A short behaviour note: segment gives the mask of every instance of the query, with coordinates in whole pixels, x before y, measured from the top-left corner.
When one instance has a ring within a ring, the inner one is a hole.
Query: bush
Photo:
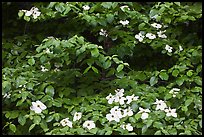
[[[134,135],[201,135],[202,123],[202,44],[201,37],[202,7],[200,2],[65,2],[32,2],[28,3],[2,2],[3,11],[2,52],[2,114],[3,134],[10,135],[59,135],[71,134],[88,135]]]

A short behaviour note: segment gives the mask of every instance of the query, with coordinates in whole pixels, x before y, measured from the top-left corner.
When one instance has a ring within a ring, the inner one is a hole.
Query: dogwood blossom
[[[154,23],[150,25],[157,29],[159,29],[163,26],[160,24]]]
[[[108,35],[106,30],[101,29],[99,33],[99,35],[101,35],[107,37]]]
[[[108,104],[112,104],[115,99],[115,95],[114,97],[111,93],[105,98],[108,100]]]
[[[119,122],[120,120],[119,116],[115,113],[108,113],[110,114],[106,114],[106,117],[109,122],[112,121],[114,121]]]
[[[120,127],[129,131],[133,131],[133,128],[131,124],[129,123],[127,124],[122,124]]]
[[[122,118],[121,108],[118,107],[120,106],[114,106],[110,111],[111,114],[115,114],[116,115],[120,118]]]
[[[162,38],[166,38],[168,37],[164,34],[163,33],[167,31],[165,30],[163,31],[161,31],[157,32],[158,37]]]
[[[179,93],[177,92],[181,90],[177,88],[174,88],[170,90],[169,93],[174,95],[171,96],[176,97],[176,94]]]
[[[182,51],[183,50],[182,46],[179,46],[179,51]]]
[[[32,15],[35,20],[38,16],[40,16],[41,13],[37,7],[32,7],[29,11],[27,10],[20,10],[24,12],[25,12],[25,16],[31,16]]]
[[[143,35],[142,35],[141,31],[140,33],[135,35],[135,38],[139,40],[141,42],[142,42],[145,36]]]
[[[130,104],[133,100],[134,101],[138,100],[139,97],[134,95],[134,94],[131,96],[126,96],[127,101],[126,104]]]
[[[40,113],[47,108],[41,101],[37,100],[36,102],[32,102],[32,106],[29,108],[32,110],[36,113]]]
[[[124,26],[129,24],[129,21],[127,20],[124,21],[120,20],[120,23]]]
[[[80,112],[75,112],[74,116],[73,121],[79,120],[82,116],[82,113]]]
[[[166,50],[171,53],[173,48],[174,47],[172,47],[168,45],[165,46],[165,50]]]
[[[61,119],[60,124],[63,126],[68,126],[72,128],[72,122],[68,119],[70,118],[66,118],[62,120]]]
[[[147,33],[146,36],[147,38],[151,39],[155,39],[156,37],[157,36],[151,33]]]
[[[4,98],[10,98],[11,94],[9,93],[7,94],[6,92],[3,97]]]
[[[128,108],[123,110],[123,117],[130,116],[134,115],[133,114],[133,112],[131,108],[129,106]]]
[[[41,71],[44,72],[48,71],[48,69],[45,69],[45,67],[41,65]]]
[[[150,114],[147,114],[151,111],[148,109],[144,109],[140,107],[139,108],[140,111],[137,113],[142,113],[141,118],[141,119],[145,119],[149,117],[147,116]]]
[[[84,128],[88,128],[89,130],[96,127],[94,121],[90,120],[88,120],[84,122],[83,125]]]
[[[125,9],[130,10],[130,8],[126,5],[120,7],[123,12]]]
[[[156,102],[152,103],[158,105],[156,106],[156,110],[164,110],[167,106],[165,102],[161,100],[156,99]]]
[[[82,8],[85,10],[89,10],[91,8],[87,5],[84,5]]]
[[[166,112],[166,116],[170,117],[169,116],[177,117],[176,109],[172,109],[169,107],[170,108],[163,110]]]

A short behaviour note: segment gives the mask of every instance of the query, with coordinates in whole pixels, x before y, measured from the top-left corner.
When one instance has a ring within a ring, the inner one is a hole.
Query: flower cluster
[[[120,23],[124,26],[129,24],[129,21],[127,20],[124,21],[120,20]]]
[[[29,11],[27,10],[20,10],[24,12],[25,12],[25,16],[31,16],[32,15],[34,19],[37,19],[38,15],[39,17],[41,13],[37,7],[32,7]]]
[[[168,109],[166,103],[164,101],[156,99],[156,102],[152,103],[158,105],[156,106],[156,110],[161,110],[166,112],[166,116],[169,117],[170,116],[177,117],[176,109],[172,109],[169,107]]]
[[[37,100],[36,102],[32,102],[32,107],[31,105],[30,110],[32,110],[36,113],[40,113],[47,108],[41,101]]]

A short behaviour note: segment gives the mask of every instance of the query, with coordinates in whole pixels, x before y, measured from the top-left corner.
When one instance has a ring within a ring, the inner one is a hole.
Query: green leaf
[[[108,60],[106,62],[105,61],[103,65],[104,69],[110,68],[109,67],[111,66],[111,62],[112,61]]]
[[[95,134],[96,134],[96,133],[98,130],[98,128],[93,128],[89,130],[90,133]]]
[[[189,17],[186,15],[182,15],[181,18],[183,20],[185,20]]]
[[[65,10],[64,4],[62,3],[58,3],[55,5],[55,9],[61,13]]]
[[[115,73],[115,74],[118,78],[122,78],[124,76],[124,72],[122,71],[118,72]]]
[[[136,113],[138,114],[134,114],[136,115],[134,116],[136,120],[140,119],[142,114],[140,113]]]
[[[150,78],[150,86],[151,86],[155,85],[158,81],[158,78],[154,76]]]
[[[161,131],[159,130],[155,132],[154,135],[161,135]]]
[[[36,124],[32,124],[29,128],[29,132],[34,128]]]
[[[34,66],[35,62],[34,58],[30,58],[32,59],[28,59],[28,64],[32,66],[33,64]]]
[[[33,119],[34,124],[38,124],[37,125],[41,122],[41,117],[39,116],[34,116]]]
[[[47,126],[47,124],[43,119],[40,123],[40,127],[42,128],[44,132],[47,132],[49,130]]]
[[[191,77],[193,75],[192,71],[194,70],[188,70],[187,72],[187,76]]]
[[[98,57],[99,55],[99,51],[96,47],[95,49],[91,50],[91,53],[92,57]]]
[[[18,122],[23,126],[26,122],[26,117],[24,115],[20,114],[18,117]]]
[[[7,92],[11,89],[11,83],[8,81],[3,81],[2,86],[6,93]]]
[[[55,93],[54,90],[53,86],[51,85],[50,85],[46,87],[45,93],[48,95],[52,96],[53,97]]]
[[[120,72],[124,67],[124,66],[125,65],[122,64],[118,65],[118,66],[116,70],[118,71],[116,72]]]
[[[135,118],[131,117],[129,117],[129,121],[132,123],[136,123],[136,122]]]
[[[177,85],[181,86],[183,84],[184,80],[182,77],[179,77],[179,79],[178,77],[176,81]]]
[[[96,73],[98,74],[99,73],[97,67],[96,69],[93,65],[92,67],[92,70]]]
[[[185,101],[185,106],[189,106],[193,101],[193,98],[190,98]]]
[[[30,17],[26,16],[24,16],[24,21],[25,19],[28,23],[30,21]]]
[[[173,69],[172,75],[175,77],[177,77],[179,73],[179,70],[175,69],[174,71]]]
[[[87,73],[92,66],[87,67],[84,71],[83,74]]]
[[[10,124],[9,127],[11,131],[15,133],[16,131],[16,126],[14,124]]]
[[[146,24],[144,22],[140,24],[139,24],[138,28],[139,30],[143,30],[143,29]]]
[[[116,64],[119,64],[121,61],[117,58],[114,57],[113,60]]]
[[[168,80],[169,76],[166,72],[160,72],[159,77],[163,80]]]
[[[21,17],[24,15],[24,12],[20,10],[18,13],[18,16]]]
[[[112,2],[102,2],[102,4],[101,5],[105,8],[110,9],[112,5]]]
[[[147,125],[144,125],[142,128],[142,134],[144,134],[147,130],[148,129]]]
[[[154,121],[156,122],[153,123],[153,127],[155,127],[159,129],[164,126],[163,125],[161,122]],[[161,131],[160,132],[161,134]]]
[[[107,14],[106,17],[107,17],[107,21],[108,23],[112,23],[114,19],[114,15],[112,14]]]
[[[47,59],[47,57],[43,55],[40,57],[40,61],[43,65]]]
[[[51,122],[54,118],[53,115],[51,115],[47,117],[46,120],[47,123]]]

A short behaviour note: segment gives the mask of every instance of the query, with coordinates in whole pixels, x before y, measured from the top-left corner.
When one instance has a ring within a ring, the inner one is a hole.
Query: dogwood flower
[[[141,119],[147,119],[149,114],[145,112],[143,112],[141,116]]]
[[[130,116],[134,115],[133,114],[133,112],[131,108],[129,106],[128,108],[123,110],[123,117]]]
[[[99,35],[101,35],[107,37],[108,35],[106,30],[101,29],[99,33]]]
[[[125,103],[129,104],[133,101],[139,100],[138,99],[139,97],[138,96],[134,96],[134,94],[131,96],[126,96],[126,99],[129,100]]]
[[[147,114],[151,111],[148,109],[144,109],[140,107],[139,108],[140,111],[137,113],[142,113],[141,118],[141,119],[145,119],[149,117],[147,116],[150,114]]]
[[[165,102],[161,100],[156,99],[156,102],[152,103],[158,105],[156,106],[156,110],[164,110],[167,106]]]
[[[108,100],[108,104],[112,104],[115,99],[115,95],[114,97],[111,93],[105,98]]]
[[[183,50],[182,46],[179,46],[179,51],[182,51]]]
[[[171,53],[173,48],[174,47],[172,47],[168,45],[165,46],[165,50],[166,50]]]
[[[40,113],[47,108],[41,101],[37,100],[36,102],[32,102],[32,106],[29,108],[34,111],[36,112],[34,113]]]
[[[159,29],[163,26],[162,25],[155,23],[154,23],[150,25],[157,29]]]
[[[90,120],[88,120],[84,122],[83,125],[84,128],[88,128],[89,130],[96,127],[94,121]]]
[[[31,16],[32,15],[35,20],[38,16],[40,16],[41,13],[37,7],[32,7],[29,11],[27,10],[20,10],[24,12],[25,12],[25,16]]]
[[[137,34],[136,33],[135,38],[138,39],[141,43],[143,41],[144,37],[141,33]]]
[[[130,8],[126,5],[120,7],[123,12],[125,9],[130,10]]]
[[[85,10],[89,10],[91,8],[87,5],[84,5],[82,8]]]
[[[75,112],[74,116],[73,121],[79,120],[82,116],[82,113],[80,112]]]
[[[68,119],[70,118],[66,118],[62,120],[61,119],[60,124],[63,126],[68,126],[72,128],[72,122]]]
[[[167,31],[165,30],[163,31],[161,31],[157,32],[158,37],[162,38],[166,38],[168,37],[164,34],[163,33]]]
[[[133,131],[133,128],[130,123],[126,124],[122,124],[120,127],[129,131]]]
[[[41,65],[41,71],[44,72],[48,71],[48,69],[45,69],[45,67]]]
[[[120,23],[124,26],[129,24],[129,21],[127,20],[124,21],[120,20]]]
[[[147,33],[146,36],[147,38],[151,39],[155,39],[156,37],[157,36],[151,33]]]
[[[110,114],[106,114],[106,117],[109,122],[114,121],[119,122],[120,120],[119,116],[115,113],[108,113]]]
[[[166,116],[170,117],[169,116],[177,117],[176,109],[172,109],[169,107],[170,108],[163,110],[166,112]]]
[[[126,98],[124,97],[122,97],[118,95],[119,96],[115,96],[115,102],[119,102],[120,105],[126,104],[125,103]]]
[[[11,94],[9,93],[7,94],[6,92],[3,97],[4,98],[10,98]]]
[[[171,96],[176,97],[176,94],[179,93],[177,92],[181,90],[177,88],[174,88],[170,90],[169,93],[174,95]]]
[[[121,108],[118,107],[120,106],[113,106],[115,107],[111,108],[110,113],[113,114],[117,115],[119,118],[122,118]]]

